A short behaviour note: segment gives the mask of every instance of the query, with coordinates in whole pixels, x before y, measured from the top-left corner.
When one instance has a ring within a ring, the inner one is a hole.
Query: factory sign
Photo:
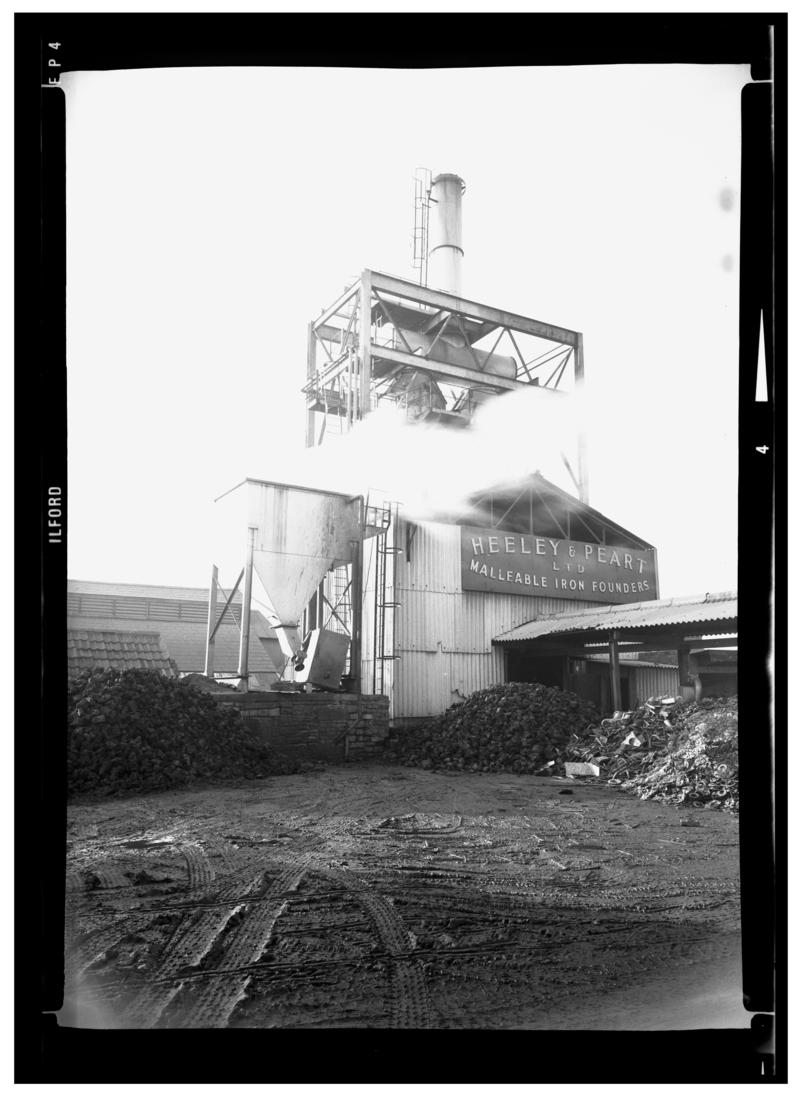
[[[655,549],[635,549],[595,543],[461,526],[461,559],[462,589],[496,593],[519,594],[611,603],[625,603],[657,599]]]

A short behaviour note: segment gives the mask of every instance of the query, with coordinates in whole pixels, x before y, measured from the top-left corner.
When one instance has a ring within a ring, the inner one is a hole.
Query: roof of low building
[[[495,637],[493,641],[499,643],[514,642],[550,636],[566,635],[588,632],[604,633],[616,630],[630,630],[692,624],[717,625],[721,622],[732,622],[731,632],[735,631],[738,612],[738,599],[736,591],[727,591],[617,605],[605,605],[568,614],[552,614],[520,625]]]
[[[128,583],[116,583],[67,579],[67,592],[72,593],[116,597],[127,597],[150,598],[168,600],[209,601],[209,587],[184,587]],[[232,603],[242,603],[242,590],[237,590]],[[224,603],[221,590],[218,598]]]
[[[67,580],[67,624],[71,629],[119,631],[127,635],[145,628],[160,635],[161,642],[181,672],[204,672],[205,662],[209,590],[200,588]],[[238,589],[215,635],[215,668],[217,672],[234,673],[238,669],[242,595]],[[277,638],[263,613],[254,608],[251,615],[250,672],[275,673],[275,658],[281,659]],[[217,615],[221,613],[229,592],[219,589]]]
[[[178,673],[158,633],[135,631],[80,629],[68,629],[67,634],[67,656],[68,674],[71,678],[86,669],[94,668],[127,670],[132,669],[146,669],[155,670],[174,676]]]
[[[69,579],[67,585],[67,625],[72,631],[129,635],[146,632],[159,638],[168,658],[172,658],[180,672],[203,672],[206,664],[206,637],[208,629],[208,590],[189,586],[148,586],[106,581],[80,581]],[[237,589],[230,608],[224,616],[215,638],[215,668],[217,672],[234,673],[239,665],[240,626],[242,611],[242,591]],[[281,658],[277,637],[263,613],[255,609],[251,614],[250,672],[275,673],[275,658]],[[229,593],[220,589],[217,604],[218,619]]]
[[[629,668],[637,669],[642,668],[653,668],[678,671],[678,666],[672,663],[655,659],[644,659],[638,656],[620,652],[619,657],[620,664]],[[585,660],[604,664],[608,665],[611,657],[607,654],[585,654]]]
[[[175,621],[152,621],[151,626],[157,626],[158,632],[149,632],[159,638],[163,647],[181,672],[203,672],[205,667],[206,647],[206,624]],[[276,672],[275,659],[281,660],[279,642],[270,631],[268,636],[262,635],[260,625],[253,623],[249,655],[249,668],[251,672],[272,673]],[[86,615],[77,616],[69,615],[68,626],[74,632],[91,631],[96,634],[112,631],[126,636],[140,633],[141,621]],[[234,627],[220,627],[215,637],[214,669],[218,673],[235,673],[238,666],[240,638],[239,628]]]

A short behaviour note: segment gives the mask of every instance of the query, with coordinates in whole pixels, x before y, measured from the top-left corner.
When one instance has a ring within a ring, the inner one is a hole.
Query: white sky
[[[414,169],[421,165],[465,178],[463,292],[465,297],[584,332],[588,406],[593,410],[588,442],[591,504],[658,547],[662,597],[736,587],[740,92],[750,73],[746,66],[669,66],[441,71],[210,69],[68,74],[62,80],[67,96],[68,309],[70,578],[206,586],[212,562],[210,500],[246,476],[280,479],[302,457],[307,324],[367,266],[415,280],[410,255]],[[515,467],[522,458],[569,488],[540,430],[525,431],[515,415],[513,431],[498,429],[493,442]],[[410,446],[391,457],[421,482],[448,474],[446,451],[438,467]]]

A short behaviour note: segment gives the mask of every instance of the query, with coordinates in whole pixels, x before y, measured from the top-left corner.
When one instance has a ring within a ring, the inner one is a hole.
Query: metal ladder
[[[432,172],[426,168],[417,168],[414,177],[414,223],[412,239],[412,268],[419,270],[419,278],[421,286],[427,286],[428,274],[428,235],[431,180]]]
[[[396,587],[396,557],[404,551],[395,545],[394,540],[397,524],[398,503],[386,502],[380,506],[368,507],[367,514],[371,508],[375,516],[374,525],[379,528],[376,539],[375,580],[375,592],[373,616],[373,694],[384,694],[386,685],[385,662],[399,660],[394,651],[394,611],[402,603],[388,598],[390,589],[393,595]]]

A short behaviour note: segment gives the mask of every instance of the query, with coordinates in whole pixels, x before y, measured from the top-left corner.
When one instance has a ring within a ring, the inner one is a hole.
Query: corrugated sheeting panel
[[[412,589],[431,590],[439,592],[458,593],[461,588],[460,563],[460,527],[430,523],[420,523],[416,527],[412,542],[404,561],[398,563],[397,577],[399,589]],[[406,548],[406,538],[403,530],[399,543],[399,547]]]
[[[452,650],[455,646],[454,619],[456,594],[419,590],[405,589],[398,592],[398,597],[402,599],[401,607],[396,610],[396,646],[398,651],[435,651],[440,648]]]
[[[630,682],[631,701],[632,705],[639,705],[650,697],[667,695],[681,696],[679,675],[678,668],[635,668],[631,666]]]
[[[503,652],[496,650],[489,655],[406,652],[395,665],[394,706],[393,717],[416,717],[436,715],[473,692],[501,682],[504,678]]]
[[[402,659],[395,663],[395,684],[392,702],[392,718],[439,714],[460,697],[505,680],[504,653],[492,645],[493,636],[539,616],[578,610],[592,603],[517,595],[461,591],[460,527],[429,523],[418,525],[408,558],[398,563],[398,585],[396,597],[401,606],[396,610],[396,651]],[[401,526],[399,544],[406,547],[405,528]]]
[[[463,652],[488,653],[492,650],[492,640],[495,635],[515,627],[540,615],[567,611],[574,612],[576,604],[583,606],[583,602],[515,595],[482,593],[473,591],[463,591],[455,596],[455,649]]]

